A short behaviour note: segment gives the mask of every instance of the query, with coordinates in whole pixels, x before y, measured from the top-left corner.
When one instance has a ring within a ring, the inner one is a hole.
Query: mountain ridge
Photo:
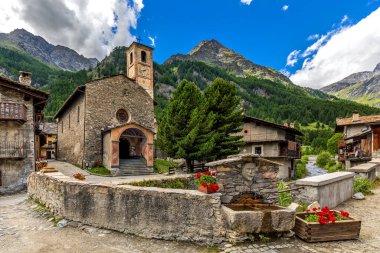
[[[174,54],[165,61],[164,64],[169,64],[175,61],[200,61],[216,67],[239,76],[254,76],[260,78],[271,80],[276,80],[288,84],[292,84],[289,78],[272,68],[259,65],[249,60],[242,55],[224,46],[218,41],[214,39],[209,40],[203,40],[197,45],[187,54]]]
[[[86,70],[94,68],[99,62],[96,58],[87,58],[79,54],[74,50],[61,45],[53,45],[46,41],[43,37],[34,35],[26,30],[24,29],[16,29],[9,33],[0,33],[0,47],[6,48],[14,50],[19,50],[32,56],[50,65],[63,70],[74,71],[78,71],[84,69]]]
[[[380,63],[375,66],[374,71],[364,71],[351,74],[339,81],[324,87],[319,90],[329,94],[342,98],[377,107],[380,107]]]

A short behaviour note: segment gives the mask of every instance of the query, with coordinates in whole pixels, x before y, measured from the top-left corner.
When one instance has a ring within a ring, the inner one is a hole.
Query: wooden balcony
[[[27,120],[27,109],[25,105],[21,103],[5,102],[0,102],[0,121],[16,121],[21,123],[25,123]]]
[[[301,146],[299,143],[291,141],[288,141],[288,142],[280,144],[280,149],[279,156],[294,158],[299,159],[301,158]]]
[[[0,141],[0,159],[3,158],[25,158],[27,154],[27,147],[26,143],[17,141],[9,141],[11,142]]]

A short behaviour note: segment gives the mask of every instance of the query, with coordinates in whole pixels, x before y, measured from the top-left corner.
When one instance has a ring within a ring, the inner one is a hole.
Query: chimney
[[[359,118],[360,116],[358,111],[354,111],[353,114],[352,118],[352,122],[355,122],[361,120]]]
[[[32,73],[30,72],[19,71],[19,83],[26,86],[31,86],[32,82]]]

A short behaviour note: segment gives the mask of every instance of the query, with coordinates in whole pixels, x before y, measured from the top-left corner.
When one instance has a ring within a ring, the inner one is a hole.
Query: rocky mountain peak
[[[377,65],[373,71],[375,73],[380,73],[380,63],[378,64]]]
[[[69,48],[62,46],[58,45],[56,46],[51,44],[41,37],[33,34],[24,29],[16,29],[9,33],[0,33],[0,47],[9,48],[17,48],[26,53],[36,58],[45,63],[53,65],[63,70],[76,71],[84,69],[89,69],[93,68],[97,65],[99,61],[94,58],[87,58],[82,55],[80,55],[75,51]]]
[[[175,61],[199,61],[204,62],[209,65],[214,66],[232,73],[238,76],[254,76],[260,78],[271,80],[276,80],[284,83],[291,84],[291,81],[285,76],[279,72],[273,69],[256,64],[250,61],[243,56],[226,47],[218,41],[214,39],[202,41],[187,54],[176,54],[167,59],[164,64],[169,64]]]

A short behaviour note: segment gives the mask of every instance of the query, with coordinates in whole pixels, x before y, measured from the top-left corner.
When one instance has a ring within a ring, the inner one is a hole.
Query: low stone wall
[[[380,165],[379,165],[375,163],[363,163],[365,164],[361,164],[354,167],[351,167],[348,171],[356,173],[359,176],[365,177],[369,180],[371,181],[375,181],[376,179],[376,172]]]
[[[208,195],[197,191],[189,190],[168,189],[148,187],[140,187],[128,185],[104,185],[75,180],[60,173],[51,173],[44,175],[33,173],[28,179],[28,194],[33,198],[44,204],[57,215],[67,219],[98,227],[114,230],[143,237],[197,242],[208,244],[219,243],[226,239],[226,232],[221,211],[220,193]]]
[[[369,162],[371,163],[376,164],[378,165],[376,169],[376,177],[380,177],[380,158],[371,158],[373,159]]]
[[[299,187],[303,187],[296,199],[307,203],[311,203],[314,201],[318,201],[321,206],[324,207],[334,208],[341,203],[351,198],[353,194],[353,182],[355,173],[349,172],[333,172],[335,173],[326,174],[297,180],[295,185]]]

